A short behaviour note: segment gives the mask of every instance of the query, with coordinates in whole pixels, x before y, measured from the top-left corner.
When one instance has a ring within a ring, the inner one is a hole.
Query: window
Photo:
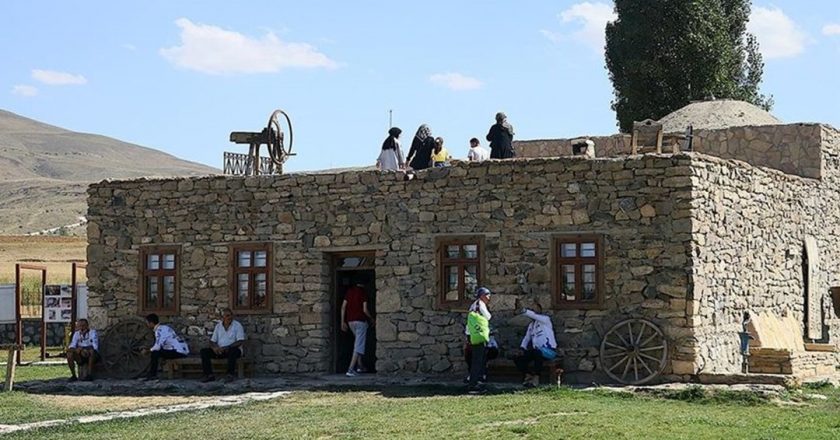
[[[271,308],[271,280],[272,256],[270,243],[263,244],[233,245],[231,249],[232,262],[231,267],[231,308],[236,311],[243,312],[269,312]]]
[[[141,248],[141,273],[140,304],[141,312],[153,312],[161,314],[172,314],[178,312],[179,304],[179,278],[178,274],[180,267],[179,246],[161,246],[155,247]]]
[[[554,272],[553,276],[555,305],[561,308],[574,308],[579,309],[596,308],[601,306],[603,299],[603,240],[601,236],[555,236],[553,250]]]
[[[438,239],[439,294],[438,299],[439,305],[446,307],[464,306],[471,300],[474,293],[481,283],[483,271],[483,237],[465,237],[461,238],[454,238]]]

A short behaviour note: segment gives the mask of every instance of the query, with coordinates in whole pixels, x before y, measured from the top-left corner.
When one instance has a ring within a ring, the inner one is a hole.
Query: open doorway
[[[334,368],[333,372],[340,373],[347,371],[353,353],[354,337],[352,333],[341,331],[341,306],[349,287],[357,285],[366,292],[368,309],[372,316],[376,316],[375,306],[376,302],[376,289],[374,263],[375,257],[374,252],[361,252],[350,254],[337,254],[332,256],[333,278],[333,302],[334,306],[333,329],[335,343],[334,348]],[[362,359],[363,365],[371,372],[375,372],[376,362],[376,339],[375,328],[371,325],[367,330],[365,353]]]

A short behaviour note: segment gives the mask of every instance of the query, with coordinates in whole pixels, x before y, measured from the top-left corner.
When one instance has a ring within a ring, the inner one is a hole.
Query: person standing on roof
[[[507,120],[507,116],[502,112],[496,113],[496,123],[490,129],[486,137],[490,144],[491,153],[490,156],[491,159],[506,159],[515,157],[515,152],[512,144],[514,135],[514,130],[512,126]]]
[[[430,128],[427,124],[422,124],[418,129],[412,142],[408,155],[409,166],[415,170],[420,170],[432,167],[432,154],[436,144]]]
[[[393,127],[388,131],[389,135],[382,144],[381,152],[377,160],[377,168],[382,171],[397,171],[405,168],[405,160],[402,153],[399,138],[402,131],[399,127]]]
[[[480,146],[480,143],[478,139],[474,137],[469,140],[470,147],[467,158],[471,162],[481,162],[489,158],[489,153],[484,147]]]

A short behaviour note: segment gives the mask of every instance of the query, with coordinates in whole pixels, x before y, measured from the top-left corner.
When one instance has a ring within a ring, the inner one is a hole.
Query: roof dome
[[[694,102],[663,117],[659,122],[663,124],[663,131],[669,133],[685,131],[687,126],[692,125],[694,129],[721,129],[730,127],[747,126],[776,125],[784,123],[768,112],[752,104],[743,101],[731,100],[708,101]]]

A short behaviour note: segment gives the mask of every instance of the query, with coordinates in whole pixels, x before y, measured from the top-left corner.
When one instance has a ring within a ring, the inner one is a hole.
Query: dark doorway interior
[[[374,257],[366,255],[343,255],[334,257],[333,265],[334,269],[334,321],[335,358],[334,372],[343,373],[347,371],[352,355],[354,343],[353,333],[341,331],[341,306],[346,292],[349,287],[358,284],[364,289],[367,295],[368,309],[372,315],[376,316],[375,305],[376,301],[375,272],[373,266]],[[375,372],[376,354],[376,340],[375,329],[372,324],[367,330],[365,353],[363,360],[364,366],[371,372]]]

